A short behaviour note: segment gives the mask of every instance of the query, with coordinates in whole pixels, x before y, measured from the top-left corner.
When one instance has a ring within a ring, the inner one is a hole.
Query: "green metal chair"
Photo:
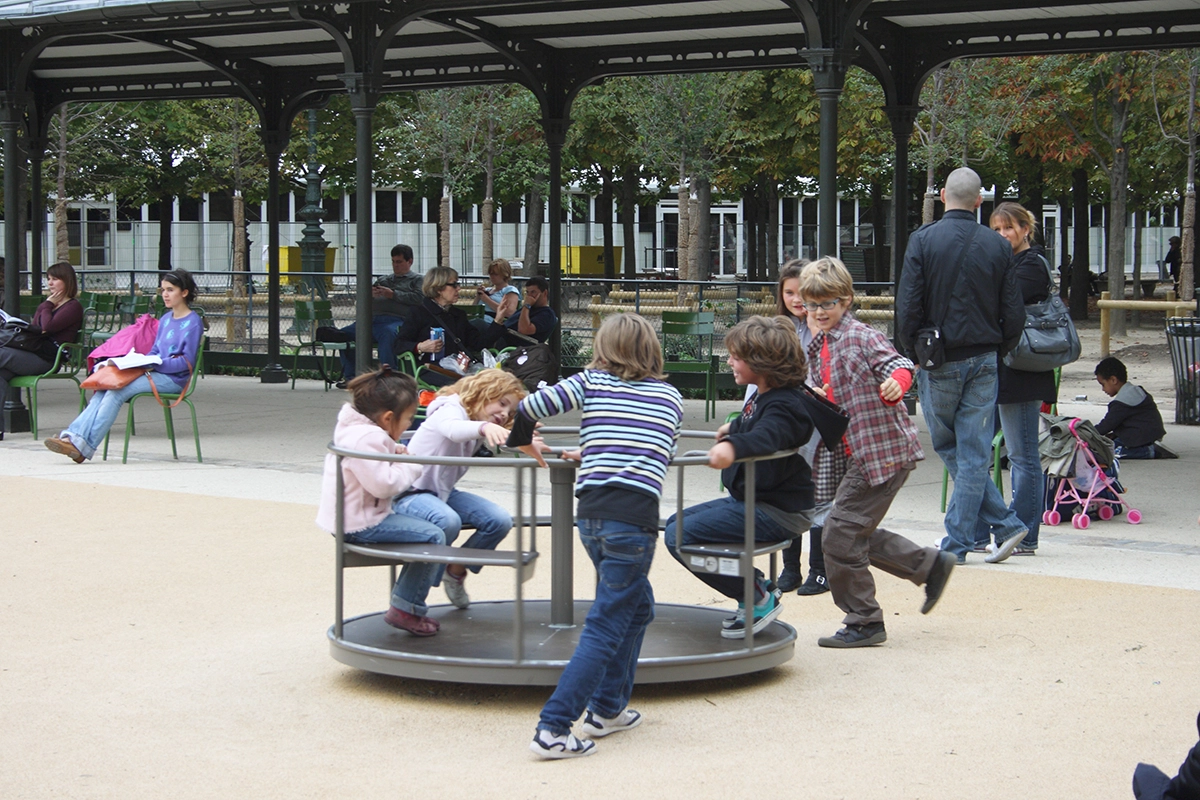
[[[710,311],[690,312],[662,311],[662,329],[664,354],[675,348],[668,348],[668,337],[696,337],[695,360],[665,360],[664,373],[704,373],[705,421],[717,415],[716,375],[719,370],[719,359],[713,352],[713,341],[715,329],[715,313]]]
[[[85,406],[85,396],[77,376],[83,370],[85,348],[77,341],[60,345],[51,368],[43,374],[31,376],[18,376],[10,379],[9,385],[18,391],[24,387],[30,412],[30,423],[33,436],[36,440],[39,436],[38,413],[38,389],[40,382],[48,380],[73,380],[80,398],[79,409],[81,413]]]
[[[45,299],[45,295],[39,294],[33,294],[29,295],[20,295],[19,316],[27,320],[31,320],[38,307]]]
[[[91,322],[87,329],[87,334],[82,342],[95,346],[102,343],[115,334],[119,327],[121,315],[118,307],[119,299],[116,295],[96,293],[92,297],[92,304],[90,308],[84,307],[87,315]]]
[[[202,337],[191,379],[181,392],[168,392],[160,390],[158,396],[161,400],[169,402],[179,401],[187,404],[190,410],[198,463],[202,463],[201,448],[195,406],[190,398],[195,389],[198,377],[202,374],[206,341],[207,337]],[[127,423],[125,432],[122,464],[127,463],[130,438],[135,432],[134,406],[138,399],[155,396],[153,392],[142,392],[131,397],[128,401]],[[171,407],[163,406],[167,434],[171,442],[173,457],[178,461],[175,432]],[[107,458],[111,428],[105,439],[103,459]]]
[[[333,377],[332,368],[335,357],[349,347],[348,343],[337,343],[321,342],[314,339],[317,327],[333,325],[331,300],[306,300],[296,302],[294,306],[295,313],[294,326],[299,342],[293,349],[292,390],[295,386],[299,355],[305,348],[311,348],[314,356],[318,355],[317,349],[320,348],[320,360],[319,364],[326,392],[337,379]]]

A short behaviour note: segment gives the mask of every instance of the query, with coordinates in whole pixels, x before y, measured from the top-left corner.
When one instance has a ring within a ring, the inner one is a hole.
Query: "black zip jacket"
[[[807,443],[813,432],[814,426],[804,407],[800,388],[774,388],[764,393],[755,395],[750,402],[750,409],[731,423],[727,440],[733,445],[737,458],[769,454],[781,450],[798,448]],[[756,501],[768,504],[784,512],[797,512],[814,508],[814,489],[809,465],[801,455],[756,462]],[[722,471],[722,481],[736,500],[743,501],[745,488],[745,464],[736,463]]]
[[[1006,353],[1017,343],[1025,321],[1024,305],[1018,287],[1010,243],[993,230],[979,226],[972,214],[962,210],[950,210],[937,222],[922,227],[910,236],[896,298],[896,327],[901,351],[916,362],[914,346],[917,330],[930,323],[940,325],[948,363],[990,352]],[[972,226],[979,227],[963,262],[964,278],[957,293],[955,268]]]

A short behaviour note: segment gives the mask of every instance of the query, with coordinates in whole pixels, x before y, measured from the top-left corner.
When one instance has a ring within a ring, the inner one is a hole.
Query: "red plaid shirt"
[[[835,328],[826,333],[820,332],[815,335],[810,350],[817,358],[810,358],[810,383],[819,386],[824,383],[823,374],[828,374],[832,400],[842,406],[851,416],[846,436],[851,456],[856,460],[872,485],[879,485],[889,480],[903,464],[925,458],[918,441],[917,428],[909,418],[903,404],[887,405],[880,396],[880,385],[898,369],[915,370],[912,362],[897,353],[885,335],[846,314]],[[829,366],[822,364],[821,351],[828,341]]]

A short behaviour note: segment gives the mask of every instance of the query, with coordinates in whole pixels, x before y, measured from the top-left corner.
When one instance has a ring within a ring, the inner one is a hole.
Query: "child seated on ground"
[[[410,440],[408,450],[412,455],[471,457],[482,443],[495,448],[507,440],[513,412],[520,400],[526,396],[526,389],[515,376],[497,369],[485,369],[440,390],[428,408],[426,418]],[[441,466],[429,465],[408,492],[397,498],[392,508],[395,512],[428,521],[444,531],[446,543],[453,545],[465,522],[476,530],[463,547],[493,550],[512,528],[512,518],[509,512],[490,500],[454,488],[469,468],[464,466]],[[470,601],[464,582],[468,567],[460,564],[449,564],[440,579],[449,601],[459,609],[468,608]],[[478,573],[480,566],[471,566],[471,570]]]
[[[727,360],[738,385],[756,384],[757,392],[746,400],[740,417],[720,427],[716,435],[719,442],[709,450],[709,466],[722,470],[722,479],[729,495],[683,510],[681,545],[717,543],[741,544],[744,540],[744,465],[734,460],[802,447],[815,431],[804,405],[799,387],[808,371],[805,356],[791,319],[781,316],[769,318],[755,316],[738,324],[726,334]],[[795,539],[809,530],[814,494],[809,464],[798,454],[756,463],[755,498],[755,541],[777,542]],[[694,575],[724,596],[738,600],[738,614],[724,621],[721,635],[726,638],[744,638],[743,578],[703,571]],[[780,614],[780,591],[756,569],[756,591],[751,626],[757,634]],[[667,520],[664,536],[669,553],[684,566],[698,558],[677,552],[675,515]]]
[[[387,461],[345,458],[342,463],[344,482],[344,540],[353,543],[446,543],[442,529],[425,521],[391,511],[392,498],[410,488],[423,471],[420,465]],[[417,409],[417,385],[412,377],[393,371],[386,364],[382,370],[355,377],[346,385],[353,399],[340,410],[332,442],[341,448],[366,453],[403,454],[407,449],[396,441],[407,430]],[[439,623],[427,616],[426,598],[438,565],[414,562],[404,564],[393,589],[390,606],[384,617],[386,623],[420,637],[438,633]],[[336,456],[329,452],[325,461],[317,525],[331,533],[336,533]]]
[[[846,314],[853,303],[852,276],[838,258],[826,257],[807,265],[800,275],[800,289],[817,332],[811,346],[810,375],[829,399],[841,405],[850,415],[845,439],[848,462],[823,528],[823,546],[827,577],[835,604],[845,613],[844,627],[831,636],[818,638],[820,647],[851,648],[881,644],[887,637],[870,565],[925,587],[927,597],[920,611],[927,614],[938,601],[956,561],[953,553],[919,546],[902,536],[879,527],[893,500],[923,455],[915,427],[900,402],[912,383],[913,363],[896,352],[886,335]]]
[[[596,592],[575,652],[542,711],[530,749],[545,759],[569,758],[594,753],[594,742],[573,737],[570,726],[586,711],[582,729],[592,740],[638,726],[642,715],[628,707],[644,632],[654,617],[654,598],[648,575],[657,542],[660,501],[667,468],[674,454],[682,420],[682,398],[676,389],[662,380],[663,355],[653,326],[636,313],[608,316],[595,335],[592,361],[585,370],[526,398],[519,405],[509,444],[523,447],[532,443],[535,420],[581,408],[581,451],[562,455],[582,462],[577,479],[576,523],[581,541],[597,570]]]
[[[1153,398],[1143,387],[1129,384],[1126,366],[1119,359],[1110,356],[1099,362],[1095,369],[1095,377],[1105,394],[1113,398],[1103,419],[1095,426],[1099,432],[1111,438],[1116,446],[1115,455],[1122,459],[1140,459],[1177,458],[1176,454],[1158,442],[1165,434],[1162,418]]]

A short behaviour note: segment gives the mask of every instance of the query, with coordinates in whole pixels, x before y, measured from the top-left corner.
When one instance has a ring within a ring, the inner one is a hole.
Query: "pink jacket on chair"
[[[131,325],[122,329],[91,351],[88,357],[88,373],[92,373],[95,363],[108,358],[123,356],[134,350],[142,354],[149,353],[154,344],[158,328],[158,319],[150,314],[143,314]]]

